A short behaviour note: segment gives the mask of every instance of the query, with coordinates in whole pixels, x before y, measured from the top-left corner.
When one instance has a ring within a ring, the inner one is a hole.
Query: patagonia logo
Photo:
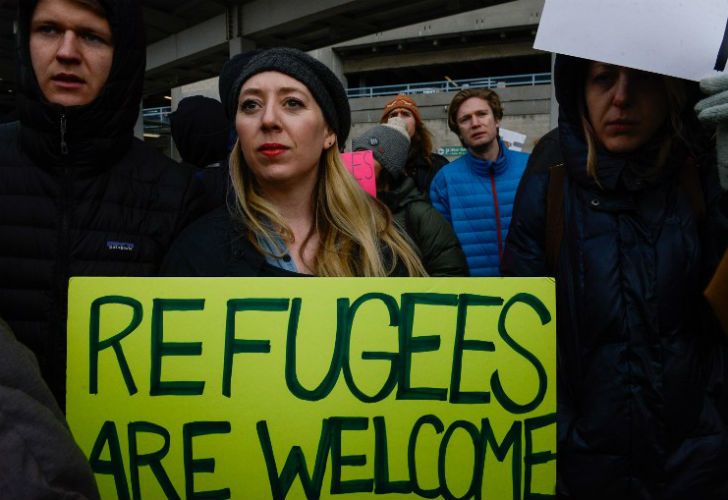
[[[131,242],[114,241],[110,240],[106,242],[106,245],[109,250],[116,251],[130,252],[134,250],[135,244]]]

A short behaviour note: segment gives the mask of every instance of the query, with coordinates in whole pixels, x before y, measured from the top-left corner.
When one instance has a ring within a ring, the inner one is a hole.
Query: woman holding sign
[[[692,109],[695,93],[685,81],[616,66],[558,55],[555,70],[556,93],[560,106],[558,145],[564,158],[559,165],[537,164],[539,158],[553,157],[552,151],[535,151],[517,196],[502,267],[504,276],[556,276],[559,371],[558,385],[558,492],[562,498],[679,499],[683,498],[728,499],[728,359],[725,340],[701,293],[727,243],[728,225],[720,204],[728,201],[719,186],[711,150]]]
[[[350,129],[350,111],[345,91],[338,79],[326,66],[301,51],[284,48],[262,50],[244,66],[232,85],[230,95],[222,97],[234,117],[238,139],[230,158],[230,172],[235,193],[235,204],[229,211],[219,210],[199,220],[181,235],[166,258],[162,274],[182,276],[289,276],[306,275],[329,276],[420,276],[426,274],[419,258],[406,239],[396,229],[386,208],[365,193],[341,163],[338,150],[345,141]]]

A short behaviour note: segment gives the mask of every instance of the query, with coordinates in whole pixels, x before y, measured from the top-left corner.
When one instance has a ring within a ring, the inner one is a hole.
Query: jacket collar
[[[505,154],[505,145],[500,137],[497,138],[499,146],[499,153],[498,158],[494,161],[484,160],[475,156],[468,150],[465,159],[470,169],[478,175],[483,176],[488,175],[492,172],[496,176],[507,170],[507,160]]]
[[[377,198],[385,204],[393,212],[397,211],[408,204],[417,201],[426,201],[425,196],[419,191],[413,178],[405,176],[398,185],[389,191],[377,193]]]

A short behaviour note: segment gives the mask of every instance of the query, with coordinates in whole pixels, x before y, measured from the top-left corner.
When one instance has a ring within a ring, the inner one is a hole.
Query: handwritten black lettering
[[[717,71],[724,71],[728,60],[728,21],[727,21],[720,47],[716,58],[716,62],[714,68]]]

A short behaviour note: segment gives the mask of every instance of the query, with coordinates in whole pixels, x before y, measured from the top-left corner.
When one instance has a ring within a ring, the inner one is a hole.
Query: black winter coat
[[[15,339],[7,324],[0,318],[0,490],[3,499],[37,499],[41,498],[98,499],[99,495],[90,466],[68,428],[62,412],[42,378],[33,354]]]
[[[28,44],[28,26],[35,2],[19,2],[19,83],[18,102],[19,122],[0,126],[0,310],[0,314],[10,324],[19,340],[31,348],[37,357],[44,377],[63,407],[65,390],[67,289],[69,276],[147,276],[156,274],[162,259],[175,236],[197,212],[199,189],[190,169],[182,167],[133,137],[133,128],[138,115],[145,64],[145,49],[140,1],[124,0],[105,3],[113,33],[115,50],[110,74],[98,97],[88,105],[67,108],[45,102],[31,67]]]
[[[458,240],[452,228],[445,218],[427,201],[425,197],[417,188],[413,179],[405,177],[396,188],[391,191],[383,193],[378,193],[378,198],[390,208],[397,223],[413,241],[419,250],[423,265],[430,276],[437,277],[469,276],[467,262]]]
[[[572,92],[564,92],[564,81],[580,73],[568,64],[580,63],[558,56],[556,82],[560,105],[559,141],[568,173],[564,185],[564,231],[555,275],[557,287],[558,370],[558,492],[562,498],[589,499],[728,499],[728,356],[725,341],[700,294],[724,247],[728,226],[718,207],[721,195],[714,169],[699,170],[707,211],[705,219],[699,218],[680,179],[681,168],[695,168],[678,149],[658,178],[650,181],[636,174],[655,157],[647,152],[627,157],[600,153],[597,169],[602,189],[585,173],[586,147],[576,120]],[[542,276],[550,274],[545,261],[546,208],[550,165],[531,165],[519,188],[502,266],[504,276]],[[553,152],[542,151],[531,159],[554,158]]]
[[[195,175],[203,187],[204,194],[203,209],[205,213],[225,204],[229,189],[228,152],[228,143],[231,127],[226,117],[224,108],[218,100],[198,95],[194,95],[181,100],[176,111],[169,116],[171,133],[176,147],[183,161],[196,168]]]
[[[160,275],[165,276],[206,277],[292,277],[305,275],[284,270],[268,263],[263,255],[249,242],[242,227],[234,222],[226,207],[219,207],[196,221],[187,228],[173,244],[162,265]]]
[[[441,168],[450,162],[445,157],[435,153],[431,154],[430,158],[432,162],[432,168],[423,157],[416,154],[411,149],[405,169],[407,175],[414,179],[416,185],[420,192],[424,194],[425,200],[429,202],[429,198],[430,186],[434,177]]]
[[[221,207],[200,218],[188,227],[173,244],[162,265],[161,276],[207,277],[297,277],[312,276],[284,270],[268,263],[265,257],[248,240],[245,229],[242,224],[234,220],[226,207]],[[393,276],[408,276],[404,267],[401,263],[394,268]]]

